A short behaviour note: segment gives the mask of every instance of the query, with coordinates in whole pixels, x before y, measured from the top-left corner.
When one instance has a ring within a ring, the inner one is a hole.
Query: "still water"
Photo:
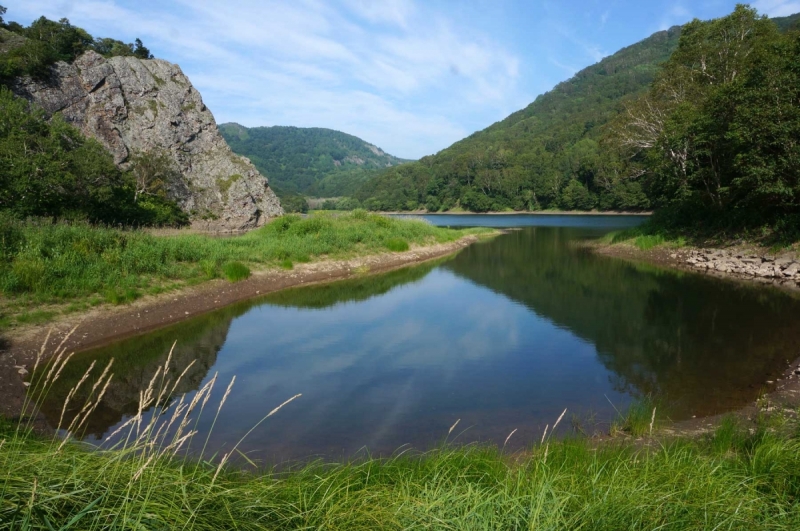
[[[547,216],[430,216],[433,224],[520,227],[488,242],[476,244],[447,259],[386,274],[281,292],[211,313],[165,329],[78,356],[44,408],[51,422],[58,422],[63,396],[92,360],[115,358],[115,380],[91,423],[86,439],[98,441],[136,412],[137,397],[177,339],[173,363],[178,373],[190,360],[197,359],[177,391],[190,397],[217,372],[220,382],[210,403],[218,402],[234,374],[236,385],[212,431],[208,448],[214,452],[229,448],[271,409],[296,393],[303,394],[252,433],[240,448],[251,457],[271,462],[320,456],[331,458],[351,456],[365,448],[374,454],[388,455],[406,445],[422,450],[443,442],[450,426],[461,419],[448,440],[503,442],[512,430],[517,430],[507,445],[514,449],[533,443],[566,407],[568,412],[562,428],[590,430],[609,421],[632,400],[648,395],[658,398],[674,420],[726,411],[748,403],[797,356],[800,342],[800,300],[781,292],[687,273],[671,272],[592,254],[574,244],[641,221],[639,217]],[[214,416],[206,413],[196,424],[204,440]]]

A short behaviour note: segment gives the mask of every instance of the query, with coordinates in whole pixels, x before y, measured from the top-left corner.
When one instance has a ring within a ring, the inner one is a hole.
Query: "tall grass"
[[[259,229],[238,237],[216,238],[200,235],[154,236],[144,232],[95,227],[81,224],[56,224],[35,221],[23,222],[0,220],[3,238],[0,256],[0,293],[6,297],[38,302],[54,302],[94,296],[113,303],[127,302],[149,291],[157,291],[182,283],[199,282],[220,276],[219,265],[238,261],[243,266],[256,268],[279,267],[325,257],[342,258],[371,253],[406,249],[409,243],[418,245],[454,241],[466,232],[436,227],[423,222],[393,219],[360,211],[335,216],[319,215],[310,217],[284,216]],[[226,277],[236,280],[243,276],[222,271]]]
[[[140,395],[138,411],[98,448],[93,449],[67,439],[36,437],[23,421],[18,426],[0,422],[0,530],[65,529],[331,529],[336,530],[387,529],[797,529],[800,524],[800,442],[791,434],[780,435],[763,427],[750,432],[729,419],[712,436],[701,439],[675,439],[656,446],[637,446],[622,441],[598,445],[587,439],[551,440],[548,432],[524,454],[506,455],[499,447],[479,446],[455,447],[444,445],[423,455],[404,452],[387,459],[364,458],[338,464],[319,461],[286,469],[254,468],[254,463],[233,448],[223,456],[206,456],[200,441],[194,447],[199,457],[191,459],[183,451],[196,435],[189,417],[194,410],[218,417],[234,382],[229,383],[219,405],[209,403],[216,376],[190,398],[170,396],[187,370],[171,366],[169,357]],[[82,396],[77,412],[61,427],[78,436],[113,374],[111,362],[104,368],[91,366],[66,401]],[[47,393],[69,360],[59,345],[56,359],[31,382],[32,397]],[[292,397],[266,414],[263,422],[297,397]],[[91,387],[89,394],[77,392],[81,386]],[[241,468],[229,465],[239,455]]]
[[[649,250],[653,248],[666,245],[672,247],[683,247],[687,245],[687,241],[685,237],[664,231],[649,222],[641,226],[613,232],[606,234],[600,241],[607,244],[629,243],[641,250]]]
[[[314,463],[286,471],[248,472],[210,462],[192,461],[151,453],[157,458],[116,450],[90,452],[70,443],[59,449],[55,443],[5,429],[0,455],[0,529],[49,529],[76,523],[80,529],[551,529],[797,529],[800,524],[800,446],[797,441],[761,432],[724,438],[731,443],[677,440],[652,449],[613,444],[596,448],[586,441],[570,440],[534,447],[526,457],[511,459],[496,448],[473,446],[462,448],[443,447],[423,455],[363,460],[339,464]]]

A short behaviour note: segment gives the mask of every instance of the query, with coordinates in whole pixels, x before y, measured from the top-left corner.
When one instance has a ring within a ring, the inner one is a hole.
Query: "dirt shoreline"
[[[327,261],[297,265],[291,270],[271,270],[254,272],[249,279],[235,283],[216,280],[170,293],[145,297],[125,306],[104,306],[81,313],[66,315],[55,321],[44,325],[20,327],[7,332],[0,348],[0,416],[17,417],[23,406],[25,391],[21,374],[31,369],[48,333],[52,329],[47,356],[76,325],[76,330],[63,345],[68,352],[79,352],[152,331],[242,301],[292,287],[321,284],[365,275],[385,272],[451,255],[481,239],[471,234],[453,242],[413,248],[406,252],[377,254],[345,260]]]

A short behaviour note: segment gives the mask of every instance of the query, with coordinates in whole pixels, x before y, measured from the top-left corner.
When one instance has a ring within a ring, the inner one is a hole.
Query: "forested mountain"
[[[626,162],[618,150],[608,145],[610,123],[620,117],[632,103],[645,94],[661,70],[660,65],[669,59],[681,40],[681,28],[676,26],[623,49],[578,73],[572,78],[539,97],[526,108],[432,156],[425,157],[418,162],[387,170],[366,182],[355,194],[365,207],[377,210],[405,210],[423,208],[433,211],[460,208],[473,211],[559,209],[646,210],[653,206],[641,179],[624,172]],[[784,32],[796,23],[796,16],[773,20]]]
[[[280,195],[297,194],[320,197],[335,197],[353,194],[358,187],[378,170],[399,165],[407,161],[385,153],[381,149],[354,136],[330,129],[289,127],[281,126],[248,128],[235,123],[229,123],[218,126],[233,152],[247,157],[267,176]]]

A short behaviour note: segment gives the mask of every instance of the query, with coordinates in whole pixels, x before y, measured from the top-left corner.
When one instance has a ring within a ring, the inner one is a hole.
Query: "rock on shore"
[[[697,249],[689,252],[685,259],[685,263],[694,268],[732,275],[755,278],[783,285],[800,285],[800,260],[788,256],[780,257],[765,255],[750,254],[737,251],[731,251],[720,249]]]
[[[53,66],[51,78],[46,83],[23,77],[12,86],[15,93],[39,105],[49,114],[61,113],[67,121],[89,136],[96,138],[109,150],[120,167],[126,168],[132,154],[137,151],[163,151],[171,157],[182,176],[182,181],[173,185],[168,193],[191,218],[195,227],[207,230],[237,230],[253,228],[265,223],[267,219],[283,213],[279,200],[270,188],[267,181],[247,159],[232,152],[219,132],[213,116],[204,104],[200,95],[177,65],[158,59],[144,60],[133,57],[115,57],[107,59],[90,50],[70,64],[60,62]]]

